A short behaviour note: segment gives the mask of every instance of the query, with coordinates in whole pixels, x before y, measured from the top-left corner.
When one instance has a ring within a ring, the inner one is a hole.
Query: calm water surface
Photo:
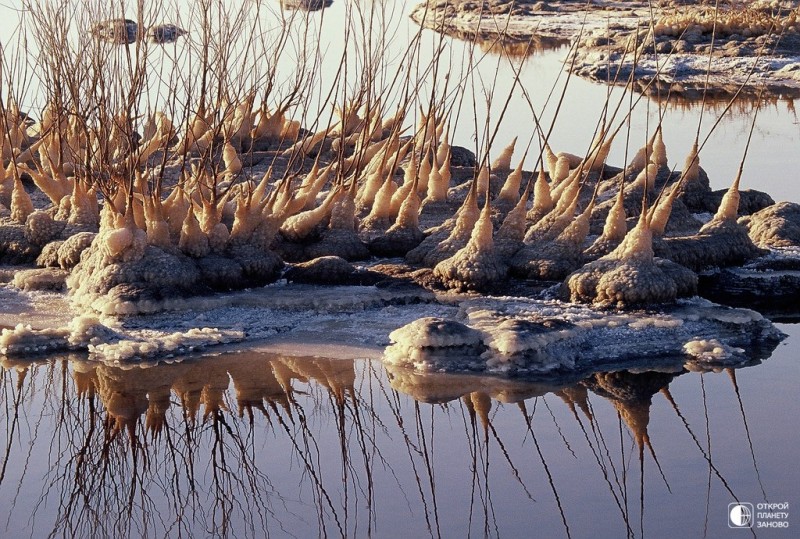
[[[728,502],[790,502],[790,530],[759,530],[758,537],[793,537],[797,526],[800,403],[797,398],[799,326],[785,325],[790,337],[768,360],[743,368],[700,373],[673,368],[585,374],[582,378],[527,381],[467,376],[418,375],[386,368],[378,362],[299,358],[260,353],[235,353],[148,368],[120,369],[62,357],[32,362],[3,361],[0,403],[4,410],[0,480],[0,528],[3,536],[235,536],[462,537],[472,536],[613,537],[726,537]]]

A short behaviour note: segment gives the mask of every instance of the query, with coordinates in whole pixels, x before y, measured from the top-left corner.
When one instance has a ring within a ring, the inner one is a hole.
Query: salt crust
[[[770,322],[754,311],[723,307],[702,299],[680,300],[675,307],[659,313],[644,311],[618,312],[598,311],[589,307],[552,301],[527,300],[519,298],[482,298],[461,302],[459,333],[470,338],[432,338],[427,331],[432,322],[428,319],[417,321],[390,334],[393,345],[386,350],[384,361],[392,365],[408,367],[423,372],[449,372],[482,371],[504,374],[512,374],[572,371],[604,364],[616,364],[660,357],[684,357],[688,363],[711,360],[733,362],[747,361],[746,347],[759,342],[780,340],[784,336]],[[482,338],[478,344],[468,329],[476,330]],[[440,325],[447,321],[435,320]]]

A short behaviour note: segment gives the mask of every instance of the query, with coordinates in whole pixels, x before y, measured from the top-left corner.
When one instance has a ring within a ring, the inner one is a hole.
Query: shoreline
[[[523,56],[522,52],[533,54],[542,49],[557,48],[578,40],[574,59],[570,56],[565,63],[575,62],[573,73],[594,82],[626,85],[633,75],[635,90],[648,95],[671,96],[688,99],[701,99],[704,93],[718,98],[740,94],[754,98],[764,87],[763,95],[782,98],[800,96],[800,35],[795,25],[787,29],[778,43],[774,36],[729,34],[716,37],[712,47],[710,33],[699,26],[689,26],[673,37],[670,28],[655,25],[652,30],[641,29],[651,25],[648,2],[622,2],[611,0],[597,0],[588,10],[586,4],[565,1],[533,2],[517,2],[512,10],[509,3],[500,1],[478,3],[461,0],[430,0],[416,6],[410,16],[417,24],[452,37],[477,41],[485,51],[497,45],[510,52],[509,56]],[[682,13],[675,2],[671,6],[656,8],[656,20],[668,20],[668,16]],[[709,50],[714,54],[709,73]],[[750,8],[755,9],[760,5],[756,2]],[[783,2],[795,6],[798,2]]]

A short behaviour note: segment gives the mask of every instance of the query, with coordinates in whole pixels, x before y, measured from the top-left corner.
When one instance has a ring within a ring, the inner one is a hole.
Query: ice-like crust
[[[722,363],[729,361],[733,358],[735,363],[736,356],[741,357],[745,350],[741,348],[732,347],[721,342],[717,339],[695,339],[684,344],[684,350],[687,355],[691,356],[696,360],[708,363]]]
[[[459,344],[443,340],[441,346],[418,330],[426,325],[425,318],[392,333],[393,345],[386,349],[384,359],[386,363],[426,372],[456,372],[479,371],[511,375],[539,372],[580,372],[610,365],[622,367],[667,358],[683,363],[687,355],[694,360],[724,360],[732,363],[750,361],[747,349],[769,342],[775,344],[785,337],[771,323],[753,311],[722,307],[702,299],[684,300],[660,313],[640,311],[614,314],[582,306],[517,298],[482,298],[462,303],[462,312],[466,317],[458,327],[461,334],[465,333],[464,325],[478,331],[481,343],[476,343],[471,333],[468,345],[455,351],[451,348]]]
[[[14,277],[13,284],[22,290],[31,291],[37,290],[44,291],[62,291],[65,287],[65,282],[68,274],[65,270],[53,268],[38,268],[40,269],[21,270],[17,272]]]
[[[4,329],[0,334],[0,354],[14,356],[50,353],[60,351],[88,350],[91,359],[109,362],[116,362],[184,354],[210,346],[240,341],[245,337],[241,331],[224,331],[208,328],[196,328],[168,333],[156,330],[141,331],[130,334],[120,333],[102,324],[97,318],[90,316],[76,317],[67,327],[37,330],[19,323],[13,330]]]
[[[748,216],[740,218],[739,222],[747,227],[750,237],[756,245],[762,248],[779,247],[800,247],[800,204],[789,202],[779,202]]]

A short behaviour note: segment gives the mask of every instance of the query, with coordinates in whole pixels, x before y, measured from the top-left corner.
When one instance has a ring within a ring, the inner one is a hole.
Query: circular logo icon
[[[748,504],[731,504],[729,514],[730,524],[735,527],[751,527],[753,516],[751,506]]]

